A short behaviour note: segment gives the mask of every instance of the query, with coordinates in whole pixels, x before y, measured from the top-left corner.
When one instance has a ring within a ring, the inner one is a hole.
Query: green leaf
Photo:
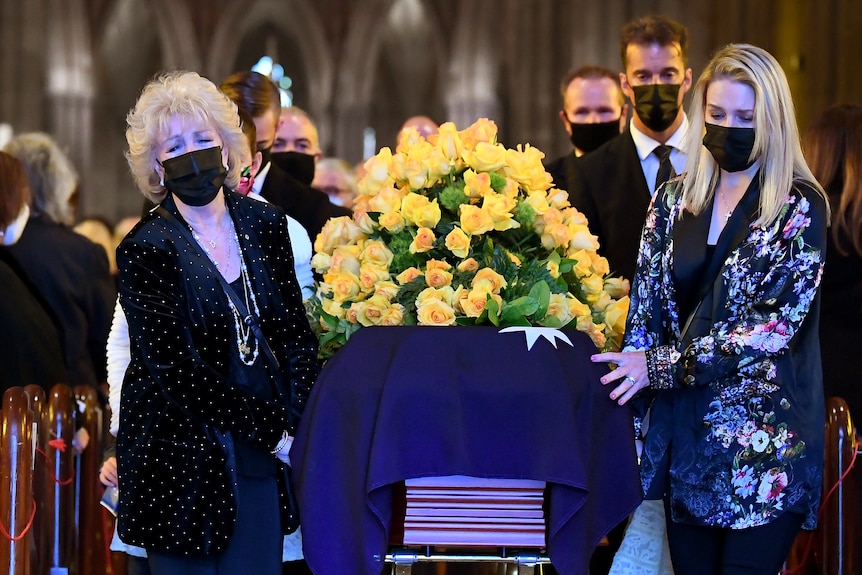
[[[542,281],[534,284],[530,291],[530,297],[534,299],[537,303],[537,308],[534,313],[534,317],[541,319],[545,317],[550,303],[550,288],[546,282]]]
[[[499,314],[499,304],[489,294],[486,298],[485,312],[483,312],[483,315],[486,311],[489,322],[494,325],[499,327],[500,323]]]

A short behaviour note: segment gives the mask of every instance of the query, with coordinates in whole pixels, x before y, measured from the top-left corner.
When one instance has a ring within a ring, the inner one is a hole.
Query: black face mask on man
[[[314,178],[316,163],[313,155],[292,151],[287,152],[276,152],[271,154],[271,159],[274,164],[294,178],[303,184],[310,185]]]
[[[728,172],[738,172],[748,169],[754,162],[750,157],[754,148],[755,138],[754,128],[744,127],[728,127],[705,123],[706,130],[703,140],[703,144],[709,151],[721,169]]]
[[[164,171],[164,187],[186,205],[198,207],[209,204],[216,196],[224,183],[227,173],[223,160],[221,147],[214,147],[194,151],[166,160],[162,164]]]
[[[601,145],[619,135],[620,118],[608,122],[592,123],[576,123],[568,122],[571,130],[570,139],[573,146],[584,153],[590,152],[600,147]]]
[[[632,86],[635,99],[635,112],[646,127],[655,132],[663,132],[671,126],[678,115],[681,106],[678,101],[681,84],[648,84],[650,85]]]

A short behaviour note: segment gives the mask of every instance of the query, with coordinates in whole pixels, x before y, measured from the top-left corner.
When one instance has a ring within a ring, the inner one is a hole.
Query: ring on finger
[[[632,377],[630,376],[626,376],[625,379],[631,382],[632,386],[636,384],[636,380]]]

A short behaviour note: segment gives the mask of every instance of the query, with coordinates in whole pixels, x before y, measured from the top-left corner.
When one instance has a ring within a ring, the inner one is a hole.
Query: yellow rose
[[[518,266],[520,267],[522,263],[520,259],[516,255],[511,252],[507,251],[506,254],[510,261],[514,263]]]
[[[395,299],[399,288],[397,284],[389,280],[378,281],[375,287],[374,292],[375,295],[381,295],[391,302]]]
[[[455,227],[445,238],[445,242],[446,248],[456,256],[460,258],[466,257],[469,252],[470,246],[470,238],[459,227]]]
[[[513,198],[517,198],[520,192],[520,187],[518,183],[514,180],[507,177],[505,186],[499,193],[507,197]]]
[[[596,301],[599,297],[603,290],[603,279],[599,276],[591,275],[580,279],[584,293],[589,301]]]
[[[604,317],[605,323],[614,333],[621,334],[625,332],[626,322],[629,306],[629,298],[627,296],[612,303],[605,308]]]
[[[376,265],[368,264],[363,264],[360,269],[358,277],[363,290],[365,292],[373,291],[376,285],[380,281],[384,281],[390,279],[390,274],[387,268],[382,268]]]
[[[545,249],[552,250],[558,247],[568,246],[570,241],[570,231],[569,227],[562,223],[553,223],[545,226],[541,237],[541,241]]]
[[[492,143],[496,141],[497,127],[494,122],[486,118],[481,118],[469,127],[463,131],[459,132],[459,136],[465,149],[470,150],[474,150],[479,142]]]
[[[377,212],[385,214],[389,212],[400,210],[401,206],[402,200],[409,192],[409,188],[397,188],[392,185],[389,185],[382,188],[379,193],[368,201],[369,210],[373,212]]]
[[[346,309],[332,299],[325,297],[321,297],[321,305],[324,312],[330,315],[340,319],[344,318],[346,313]]]
[[[312,267],[317,273],[322,274],[327,271],[330,267],[331,256],[328,254],[322,252],[318,252],[312,257],[310,262]]]
[[[329,271],[334,274],[345,273],[358,274],[360,267],[360,263],[358,258],[360,251],[359,245],[345,245],[337,247],[334,251],[330,260],[330,264]]]
[[[418,324],[424,326],[440,326],[453,325],[455,322],[455,314],[453,308],[444,302],[437,300],[432,300],[425,304],[417,307],[417,316]]]
[[[463,174],[465,185],[464,192],[469,198],[477,199],[489,194],[493,193],[490,183],[490,175],[485,172],[476,172],[471,169],[467,169]]]
[[[377,230],[377,226],[372,218],[368,214],[366,210],[362,209],[354,209],[353,216],[354,221],[364,235],[371,235]]]
[[[546,190],[552,186],[552,177],[545,171],[542,161],[544,153],[528,144],[524,146],[519,144],[517,149],[510,149],[506,150],[504,170],[507,176],[515,180],[529,191]]]
[[[573,318],[587,318],[591,320],[592,314],[590,307],[573,296],[567,300],[569,307],[569,312]]]
[[[578,330],[583,331],[588,334],[596,347],[600,349],[603,349],[606,343],[607,339],[604,333],[605,328],[604,324],[594,324],[591,322],[585,326],[587,328],[582,330],[579,321]]]
[[[465,162],[469,167],[477,171],[486,172],[492,172],[504,167],[506,160],[506,148],[499,144],[478,142],[474,150],[465,149],[462,154]]]
[[[428,185],[432,187],[441,177],[449,174],[452,167],[452,163],[440,150],[435,147],[430,152],[423,160],[422,163],[428,178]]]
[[[403,153],[407,153],[412,148],[426,141],[415,127],[410,126],[399,132],[399,136],[396,148],[396,152]]]
[[[482,209],[488,213],[494,223],[494,229],[498,231],[504,231],[519,228],[520,224],[514,219],[512,211],[516,206],[518,201],[500,194],[492,193],[484,197],[482,205]]]
[[[567,207],[562,209],[565,221],[570,224],[583,225],[588,225],[588,221],[585,215],[573,207]]]
[[[360,285],[358,277],[351,273],[342,273],[338,274],[327,274],[324,278],[324,282],[329,285],[332,291],[332,298],[335,302],[342,303],[356,298],[360,291]]]
[[[478,318],[486,308],[487,300],[489,296],[498,303],[498,314],[502,307],[502,299],[499,295],[482,291],[474,290],[467,293],[466,297],[459,302],[464,314],[468,317]]]
[[[543,216],[547,210],[551,207],[548,201],[545,191],[541,190],[537,190],[529,193],[524,201],[529,206],[533,209],[537,216]],[[537,223],[538,221],[540,218],[537,218]]]
[[[477,271],[479,267],[478,263],[475,259],[471,257],[462,261],[462,262],[458,264],[457,269],[462,272],[472,272]]]
[[[436,237],[431,229],[424,227],[419,227],[415,236],[409,247],[410,253],[423,253],[431,250],[434,246],[434,242],[436,241]]]
[[[484,210],[476,206],[466,204],[460,205],[460,222],[462,230],[468,234],[473,235],[482,235],[494,229],[494,222],[490,215]]]
[[[547,191],[547,195],[550,205],[558,209],[568,209],[570,205],[569,200],[568,193],[564,190],[553,188]]]
[[[436,269],[443,270],[449,270],[453,267],[449,263],[444,260],[429,259],[426,263],[426,270]]]
[[[400,304],[395,303],[391,305],[384,313],[380,320],[379,325],[386,326],[397,326],[403,324],[403,315],[404,307]]]
[[[550,296],[550,300],[547,311],[546,317],[556,317],[564,325],[571,321],[573,317],[571,314],[567,294],[552,293]]]
[[[439,301],[451,306],[452,305],[455,291],[451,286],[444,286],[440,288],[427,287],[417,295],[416,302],[417,307],[421,305],[425,305],[432,301]]]
[[[375,265],[385,268],[388,268],[394,258],[393,254],[386,244],[380,240],[372,240],[365,243],[363,250],[360,254],[359,259],[364,263]]]
[[[360,181],[358,185],[361,193],[369,195],[376,195],[390,180],[389,170],[392,159],[392,154],[390,148],[384,147],[374,156],[366,161],[364,165],[365,175]]]
[[[594,312],[603,313],[606,308],[614,301],[606,291],[602,290],[601,292],[595,300],[591,302],[591,306]]]
[[[379,325],[385,313],[390,308],[390,302],[384,297],[379,295],[375,295],[365,301],[354,304],[350,307],[357,306],[356,321],[365,327],[375,325]]]
[[[592,235],[586,225],[574,225],[572,231],[571,240],[569,246],[570,249],[583,249],[591,251],[596,251],[599,247],[598,236]]]
[[[416,193],[411,192],[404,197],[401,204],[401,215],[409,222],[418,227],[434,228],[440,220],[441,216],[441,211],[438,203],[436,199],[432,201],[427,197]]]
[[[381,215],[377,223],[384,229],[393,234],[400,232],[405,228],[406,223],[403,217],[397,211],[390,211]]]
[[[578,278],[584,277],[592,273],[592,258],[590,252],[582,249],[567,254],[570,259],[576,260],[576,263],[574,264],[573,271]]]
[[[556,279],[560,277],[559,262],[551,261],[546,261],[546,268],[550,274],[552,278]]]
[[[628,295],[630,291],[630,284],[629,280],[622,278],[606,278],[604,282],[604,288],[612,298],[619,299]]]
[[[451,272],[440,269],[426,269],[425,276],[426,283],[429,287],[438,288],[450,285],[453,275]]]
[[[508,285],[506,279],[500,274],[490,268],[486,267],[479,270],[473,278],[471,283],[473,290],[484,291],[490,293],[498,293]]]
[[[354,302],[346,311],[345,318],[349,323],[354,324],[358,324],[358,319],[359,307],[362,302]]]
[[[360,229],[350,217],[346,216],[329,219],[324,225],[314,242],[314,248],[316,252],[322,252],[330,254],[334,248],[342,245],[353,243],[363,235]]]
[[[396,276],[396,280],[400,285],[404,285],[411,282],[418,277],[422,276],[423,274],[420,270],[414,267],[410,267],[405,270]]]
[[[591,268],[596,275],[604,276],[609,273],[609,265],[607,260],[605,257],[601,256],[594,252],[590,252],[591,262]]]
[[[461,139],[454,123],[450,122],[446,122],[440,126],[437,134],[432,135],[428,137],[429,142],[436,146],[439,151],[450,161],[456,161],[461,157],[463,146]]]

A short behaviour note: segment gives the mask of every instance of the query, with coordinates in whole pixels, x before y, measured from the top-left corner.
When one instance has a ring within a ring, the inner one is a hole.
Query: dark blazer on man
[[[8,248],[26,274],[28,279],[38,290],[60,323],[62,341],[72,384],[96,385],[106,380],[106,345],[116,298],[115,283],[110,273],[107,255],[103,248],[65,226],[52,222],[41,216],[31,216],[18,242]]]
[[[571,186],[568,190],[570,203],[587,217],[591,232],[599,237],[599,253],[608,259],[611,272],[629,279],[633,277],[641,233],[651,198],[650,188],[647,184],[636,148],[629,127],[625,131],[596,150],[579,158],[572,166]]]
[[[157,212],[150,213],[127,236],[117,250],[121,304],[128,320],[132,357],[123,383],[117,449],[121,485],[118,531],[125,542],[150,549],[189,555],[207,555],[224,550],[231,536],[237,508],[235,442],[267,451],[276,447],[284,430],[293,435],[318,371],[317,342],[308,324],[293,266],[288,229],[280,209],[229,192],[224,196],[254,293],[262,331],[279,363],[278,369],[268,362],[262,349],[255,362],[268,377],[263,387],[272,388],[268,398],[246,392],[231,376],[232,357],[237,360],[237,322],[227,296],[200,250],[192,245]],[[291,525],[289,486],[281,484],[282,530]],[[184,226],[171,195],[161,203]]]
[[[552,176],[554,188],[563,190],[568,190],[570,186],[569,181],[572,176],[571,171],[578,159],[573,152],[569,153],[545,163],[545,170]]]
[[[268,201],[284,210],[287,214],[297,220],[308,231],[312,244],[328,219],[336,217],[353,215],[351,210],[331,203],[326,194],[298,180],[271,162],[270,167],[260,191],[260,195]]]

